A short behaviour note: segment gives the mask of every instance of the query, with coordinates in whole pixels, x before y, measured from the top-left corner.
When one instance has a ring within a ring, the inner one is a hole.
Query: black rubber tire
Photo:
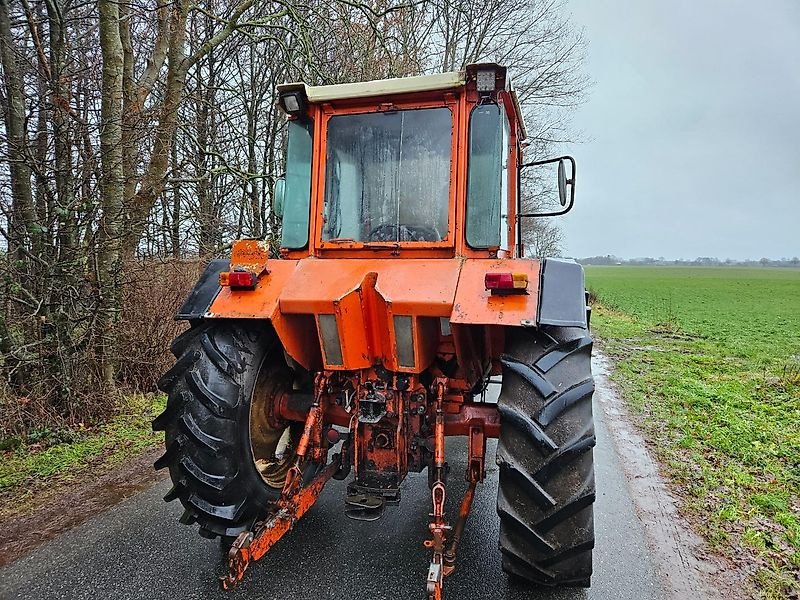
[[[496,460],[500,468],[497,510],[500,517],[500,545],[504,572],[542,586],[589,587],[592,570],[592,550],[594,546],[593,504],[595,499],[593,452],[595,437],[591,400],[594,389],[591,367],[592,340],[585,328],[550,327],[537,330],[510,329],[503,358],[503,379],[498,405],[502,422]]]
[[[278,497],[280,490],[266,485],[256,467],[251,447],[250,426],[250,410],[253,393],[261,371],[269,365],[285,365],[282,349],[272,329],[264,322],[196,321],[192,327],[174,340],[170,348],[178,361],[159,381],[158,387],[169,395],[166,410],[153,421],[153,429],[165,431],[166,453],[155,462],[156,469],[168,468],[174,485],[164,500],[179,499],[186,510],[180,520],[186,524],[199,523],[200,536],[211,538],[219,536],[230,541],[263,516],[269,503]]]

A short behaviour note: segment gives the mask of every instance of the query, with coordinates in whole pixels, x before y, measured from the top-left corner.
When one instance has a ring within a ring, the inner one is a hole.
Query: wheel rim
[[[271,487],[276,488],[282,488],[295,455],[294,448],[295,442],[292,438],[292,432],[290,427],[286,427],[281,434],[273,452],[267,457],[258,457],[254,456],[256,467],[265,483]]]
[[[285,482],[286,476],[294,461],[296,444],[299,438],[297,424],[281,424],[277,426],[270,418],[274,402],[287,387],[285,368],[272,368],[262,365],[250,403],[250,445],[252,457],[255,467],[265,484],[272,488],[281,489]]]

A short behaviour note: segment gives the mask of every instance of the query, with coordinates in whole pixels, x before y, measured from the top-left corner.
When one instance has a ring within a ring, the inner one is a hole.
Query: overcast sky
[[[600,254],[615,254],[623,257],[660,256],[671,258],[706,256],[741,258],[800,256],[800,0],[694,0],[598,2],[594,0],[568,0],[575,24],[584,28],[587,45],[586,71],[594,83],[586,103],[574,113],[574,126],[584,141],[569,148],[579,161],[576,207],[564,220],[566,255],[582,257]]]

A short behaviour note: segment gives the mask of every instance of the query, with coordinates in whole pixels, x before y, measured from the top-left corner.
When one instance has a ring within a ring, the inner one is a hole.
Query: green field
[[[614,377],[624,390],[629,407],[675,485],[684,511],[711,545],[751,571],[755,593],[764,598],[785,598],[800,595],[800,270],[759,268],[623,267],[587,267],[587,284],[597,297],[592,325],[606,352],[618,363]]]

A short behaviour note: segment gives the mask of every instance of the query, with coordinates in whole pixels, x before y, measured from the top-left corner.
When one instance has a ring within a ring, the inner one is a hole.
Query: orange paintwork
[[[449,316],[461,262],[457,260],[434,261],[426,260],[396,260],[318,259],[310,258],[299,262],[291,279],[280,300],[281,311],[287,313],[332,312],[333,303],[347,294],[361,287],[368,274],[376,273],[374,289],[392,308],[394,314],[417,314],[421,316]],[[421,289],[421,276],[425,279],[426,287]],[[270,261],[271,265],[281,261]]]
[[[239,535],[229,550],[227,559],[228,573],[219,580],[221,588],[226,590],[233,589],[243,577],[250,563],[263,557],[295,524],[315,503],[325,484],[333,475],[340,465],[335,460],[308,484],[275,504],[273,514],[265,520],[258,523],[256,532],[244,531]]]
[[[232,270],[241,269],[247,270],[259,275],[265,272],[267,268],[267,262],[269,258],[269,247],[267,242],[263,240],[248,239],[239,240],[233,245],[230,262]]]
[[[461,274],[451,318],[452,324],[499,325],[520,326],[523,321],[535,322],[538,304],[540,262],[523,259],[498,259],[496,260],[473,260],[465,261]],[[487,272],[499,272],[526,273],[528,278],[527,294],[494,295],[485,289],[484,279]]]
[[[252,290],[233,290],[223,287],[209,309],[208,317],[242,318],[256,318],[273,319],[276,315],[279,299],[289,283],[298,261],[294,260],[271,260],[269,264],[269,273],[261,276],[256,289]],[[240,243],[235,241],[234,247]]]
[[[440,341],[439,318],[449,318],[452,324],[519,326],[526,320],[535,320],[538,297],[539,265],[537,261],[514,259],[466,259],[432,260],[428,259],[380,260],[317,258],[310,257],[301,260],[273,259],[265,262],[256,290],[222,290],[210,307],[209,316],[270,320],[290,357],[308,369],[352,370],[368,368],[378,363],[393,371],[416,373],[424,371],[434,360]],[[484,275],[490,271],[525,272],[529,278],[528,294],[504,296],[492,295],[484,288]],[[338,365],[325,358],[319,324],[319,315],[334,315],[343,360]],[[410,316],[415,360],[413,366],[401,365],[396,345],[395,316]],[[456,351],[465,366],[470,363],[466,355],[484,356],[493,338],[490,334],[479,347],[464,341],[464,334],[454,332]],[[239,244],[246,244],[252,254],[252,242],[235,242],[233,268],[260,263],[249,254],[247,263],[239,262]],[[471,370],[482,371],[484,365],[480,361]]]
[[[282,250],[283,259],[270,259],[266,243],[248,239],[234,243],[230,270],[243,269],[257,274],[260,280],[255,290],[222,290],[209,309],[210,317],[269,319],[289,356],[310,371],[367,369],[379,364],[394,372],[421,373],[434,363],[438,353],[447,357],[455,353],[467,385],[472,385],[500,354],[504,341],[503,327],[535,323],[538,300],[539,262],[516,258],[515,225],[520,126],[515,104],[505,88],[498,92],[497,100],[505,109],[510,125],[507,204],[508,248],[472,249],[465,242],[468,124],[471,111],[481,101],[472,81],[460,89],[408,93],[392,97],[338,100],[308,105],[307,116],[313,123],[313,148],[309,245],[301,250]],[[447,234],[442,242],[367,243],[322,241],[327,127],[335,115],[447,106],[453,117],[450,178],[450,208]],[[489,294],[483,286],[487,270],[527,274],[528,294],[502,296]],[[451,321],[452,335],[441,333],[447,318]],[[321,331],[328,331],[327,352]],[[505,86],[505,70],[498,71]]]

